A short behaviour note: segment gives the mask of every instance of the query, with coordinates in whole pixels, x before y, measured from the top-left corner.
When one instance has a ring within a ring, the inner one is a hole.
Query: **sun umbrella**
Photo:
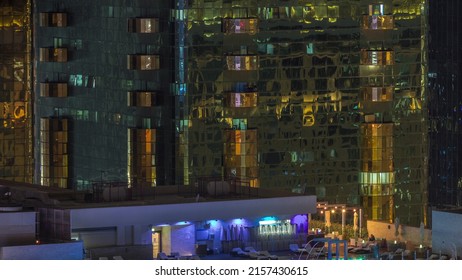
[[[239,238],[239,229],[237,225],[234,225],[233,229],[234,233],[233,231],[234,240],[238,240]]]
[[[330,211],[326,211],[325,214],[325,225],[327,228],[328,230],[331,226]]]
[[[420,231],[419,229],[420,233],[419,231],[420,235],[420,244],[423,244],[424,238],[425,228],[424,230],[425,226],[423,222],[421,222],[420,225]]]
[[[241,241],[244,241],[244,227],[242,225],[239,227],[239,231],[238,234],[239,232],[239,237],[237,238]]]
[[[353,228],[355,236],[356,236],[356,233],[358,229],[358,216],[357,212],[354,212]]]
[[[228,239],[229,241],[233,241],[234,240],[233,231],[233,225],[229,225],[231,226],[228,226]]]
[[[227,239],[227,235],[226,230],[222,225],[220,235],[220,240],[222,241],[226,241]]]

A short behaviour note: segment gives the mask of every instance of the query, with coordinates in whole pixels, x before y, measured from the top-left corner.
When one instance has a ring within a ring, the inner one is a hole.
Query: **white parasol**
[[[356,232],[358,231],[358,216],[357,212],[354,212],[353,228],[355,236],[356,236]]]
[[[425,226],[423,222],[421,222],[420,225],[419,234],[420,232],[420,244],[423,244],[425,231]]]
[[[325,211],[325,225],[327,228],[328,230],[331,226],[330,211]]]

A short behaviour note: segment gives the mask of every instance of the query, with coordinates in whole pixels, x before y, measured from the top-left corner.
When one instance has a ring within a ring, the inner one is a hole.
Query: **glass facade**
[[[233,177],[257,181],[257,187],[296,189],[318,196],[318,200],[363,206],[368,219],[392,222],[396,216],[404,223],[419,225],[421,221],[426,222],[427,159],[426,118],[426,77],[427,69],[426,36],[427,30],[426,1],[256,1],[197,0],[185,2],[173,11],[177,36],[182,36],[183,50],[179,45],[177,53],[184,79],[175,85],[177,92],[176,103],[186,104],[181,114],[177,114],[177,129],[183,137],[178,140],[183,162],[177,165],[177,183],[192,183],[202,176]],[[250,131],[257,134],[253,145],[231,142],[229,135],[241,135]]]
[[[129,129],[128,134],[128,181],[129,187],[135,187],[139,186],[148,187],[154,187],[157,185],[156,164],[156,153],[157,149],[156,144],[156,129]]]
[[[64,118],[42,118],[40,121],[40,177],[41,179],[40,184],[44,186],[50,186],[62,188],[66,188],[68,186],[69,174],[69,160],[68,145],[69,123],[68,119]]]
[[[447,0],[445,1],[430,1],[429,21],[431,32],[429,43],[429,57],[430,61],[429,78],[430,91],[429,99],[430,129],[430,153],[429,168],[430,172],[429,195],[430,204],[437,207],[460,207],[462,203],[462,86],[462,76],[462,40],[460,16],[462,15],[462,2],[455,0]]]
[[[96,182],[123,182],[133,185],[151,187],[172,182],[174,158],[174,133],[171,122],[173,113],[171,104],[170,85],[173,76],[171,52],[174,47],[170,43],[171,33],[169,20],[172,1],[124,1],[62,0],[58,4],[51,1],[34,1],[34,42],[36,58],[35,99],[36,106],[35,133],[42,139],[46,130],[44,119],[68,119],[67,145],[69,179],[58,187],[82,189],[89,189]],[[61,178],[55,173],[49,173],[46,166],[37,159],[35,181],[48,185]],[[50,149],[43,149],[45,139],[36,145],[35,157],[45,159],[55,156]],[[157,167],[157,162],[161,162],[163,166]]]
[[[19,0],[15,1],[0,1],[0,109],[0,178],[9,180],[32,183],[33,178],[33,143],[32,120],[32,68],[31,53],[32,49],[31,24],[31,2],[27,0]]]
[[[36,93],[37,112],[40,117],[65,117],[72,120],[69,132],[69,187],[83,187],[94,180],[137,181],[141,179],[153,185],[174,184],[195,185],[201,178],[238,179],[255,188],[282,188],[317,195],[319,201],[364,206],[366,219],[391,221],[398,216],[403,223],[418,225],[425,220],[427,177],[426,96],[427,70],[427,0],[346,1],[221,0],[131,1],[78,1],[64,0],[60,6],[36,2],[36,56],[42,58],[38,63],[36,91],[42,90],[40,83],[68,83],[67,95],[57,99],[55,94]]]

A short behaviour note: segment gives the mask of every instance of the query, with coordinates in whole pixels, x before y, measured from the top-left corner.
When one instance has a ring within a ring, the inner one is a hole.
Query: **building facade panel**
[[[32,101],[32,51],[31,0],[19,0],[17,1],[3,1],[0,5],[0,103],[1,110],[0,119],[0,177],[9,180],[31,183],[33,178],[33,160]]]
[[[382,1],[293,1],[221,0],[131,1],[66,1],[59,6],[37,1],[35,8],[36,56],[44,58],[37,62],[36,92],[37,115],[41,117],[66,117],[73,121],[69,132],[70,176],[72,187],[83,188],[98,180],[129,181],[132,173],[158,185],[169,184],[194,185],[204,178],[249,180],[252,187],[289,189],[317,196],[319,200],[363,206],[368,219],[391,221],[397,216],[405,223],[418,225],[425,220],[427,147],[426,137],[427,1],[386,0]],[[62,98],[53,98],[41,93],[40,83],[68,83],[68,95]],[[155,148],[145,149],[130,131],[155,131]],[[140,166],[152,169],[148,172],[137,173]]]

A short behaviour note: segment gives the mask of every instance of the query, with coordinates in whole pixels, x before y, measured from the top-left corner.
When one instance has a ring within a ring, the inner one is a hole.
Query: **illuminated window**
[[[128,31],[134,33],[155,33],[159,32],[159,20],[156,18],[137,18],[135,19],[129,19],[128,22]]]
[[[228,70],[236,70],[240,71],[245,70],[257,70],[258,68],[258,61],[257,56],[253,55],[232,55],[226,57],[227,67]]]
[[[393,153],[393,148],[394,144],[393,137],[393,123],[373,123],[373,119],[371,123],[364,123],[362,126],[362,146],[361,152],[362,166],[361,170],[365,172],[391,172],[394,170]],[[375,115],[367,115],[373,117]]]
[[[228,18],[224,18],[223,21],[223,31],[227,34],[254,34],[257,32],[257,28],[258,20],[254,18],[249,19],[249,18],[240,19]]]
[[[384,15],[386,13],[385,10],[386,6],[383,4],[370,4],[368,8],[368,15]]]
[[[42,185],[64,188],[68,187],[68,121],[67,119],[53,118],[42,118],[40,124],[40,179]]]
[[[314,48],[313,43],[308,43],[306,46],[306,53],[309,54],[314,54]]]
[[[128,102],[128,106],[147,107],[151,107],[156,105],[156,93],[154,92],[128,92],[127,95]]]
[[[368,30],[392,30],[394,26],[394,20],[392,15],[364,15],[362,20],[362,28]]]
[[[67,62],[68,60],[68,53],[67,48],[40,48],[40,61],[43,62]]]
[[[66,27],[67,25],[67,14],[65,13],[40,13],[39,19],[40,21],[40,26],[43,27]]]
[[[257,130],[234,129],[225,131],[225,138],[224,157],[225,173],[226,177],[235,177],[243,179],[248,179],[251,187],[258,187],[258,173],[257,138]],[[241,121],[240,119],[236,119],[237,121]]]
[[[68,87],[67,83],[40,83],[40,96],[45,97],[67,97],[68,95]]]
[[[394,53],[393,51],[371,50],[363,50],[365,49],[361,50],[361,65],[393,65],[394,63]]]
[[[226,93],[225,98],[225,106],[233,108],[237,108],[256,107],[257,105],[257,93],[255,92],[252,92],[248,93]]]
[[[128,131],[128,173],[129,187],[155,187],[157,183],[156,156],[156,129],[144,129],[130,128]]]
[[[127,69],[134,70],[156,70],[160,68],[160,59],[159,55],[128,55],[127,58]]]
[[[366,101],[379,102],[384,102],[393,101],[393,87],[367,87],[361,89],[361,94],[362,100]]]

